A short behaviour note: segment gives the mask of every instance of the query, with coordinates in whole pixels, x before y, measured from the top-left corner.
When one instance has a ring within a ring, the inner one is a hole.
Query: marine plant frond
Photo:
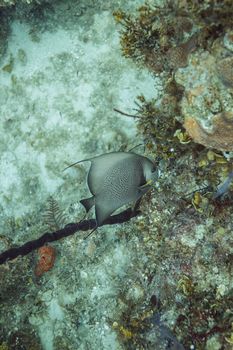
[[[44,215],[44,216],[45,223],[51,231],[58,230],[65,226],[66,219],[65,215],[63,212],[60,208],[58,203],[51,195],[48,199],[48,206]]]

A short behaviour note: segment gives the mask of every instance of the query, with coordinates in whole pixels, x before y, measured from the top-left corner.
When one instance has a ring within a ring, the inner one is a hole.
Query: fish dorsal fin
[[[93,158],[91,158],[87,159],[81,160],[71,164],[62,170],[64,171],[71,167],[75,166],[77,164],[82,163],[80,162],[92,161]]]

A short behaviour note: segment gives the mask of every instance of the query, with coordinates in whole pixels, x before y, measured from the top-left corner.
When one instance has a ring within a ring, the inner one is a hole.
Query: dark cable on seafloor
[[[29,241],[22,246],[18,247],[11,248],[7,250],[0,254],[0,265],[8,261],[8,260],[12,260],[19,256],[24,256],[28,254],[34,250],[40,248],[46,243],[56,241],[65,237],[72,235],[78,231],[85,231],[93,229],[96,227],[96,223],[95,219],[90,219],[88,220],[84,220],[77,223],[71,223],[67,225],[62,229],[51,233],[46,232],[39,238],[35,240]],[[140,210],[133,210],[130,208],[118,214],[109,217],[101,226],[108,225],[118,224],[129,221],[132,218],[140,214]]]

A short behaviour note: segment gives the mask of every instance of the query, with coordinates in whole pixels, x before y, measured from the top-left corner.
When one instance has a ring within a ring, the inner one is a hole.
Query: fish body
[[[87,213],[94,205],[97,226],[100,226],[114,211],[131,202],[137,202],[151,187],[151,183],[149,183],[155,173],[155,165],[151,160],[143,156],[130,152],[112,152],[91,158],[83,161],[90,161],[91,163],[87,178],[87,183],[92,196],[80,201],[85,208]]]

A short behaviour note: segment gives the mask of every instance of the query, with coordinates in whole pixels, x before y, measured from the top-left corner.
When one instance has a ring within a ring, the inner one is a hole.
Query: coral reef
[[[178,1],[166,1],[160,6],[152,6],[148,4],[141,6],[138,10],[138,15],[135,17],[122,11],[116,11],[114,14],[116,21],[122,24],[123,28],[121,35],[121,45],[124,56],[133,58],[135,61],[147,66],[154,72],[170,71],[187,65],[188,54],[198,48],[211,49],[214,40],[224,35],[226,31],[232,29],[232,18],[233,6],[231,1],[225,0],[223,3],[216,0],[206,2]]]
[[[42,2],[43,1],[37,0],[0,0],[0,9],[1,7],[3,8],[10,7],[16,5],[23,4],[28,5],[34,3],[34,4],[38,4]]]
[[[147,293],[157,291],[158,309],[163,312],[169,325],[169,315],[171,311],[176,320],[173,332],[180,337],[185,349],[194,346],[199,349],[207,349],[206,344],[216,334],[219,342],[227,348],[227,342],[225,338],[229,337],[231,333],[232,314],[231,309],[233,305],[231,295],[232,291],[231,260],[233,250],[230,225],[228,226],[231,219],[232,202],[224,205],[224,215],[228,216],[227,221],[222,221],[219,210],[215,210],[215,219],[210,214],[210,202],[208,208],[202,211],[192,208],[192,204],[181,199],[176,199],[178,188],[184,180],[184,173],[177,176],[178,165],[171,171],[176,173],[176,178],[168,189],[161,187],[159,197],[155,192],[152,198],[152,205],[144,202],[144,210],[146,214],[146,222],[138,222],[138,227],[143,237],[144,248],[147,252],[147,262],[144,267],[144,277],[147,282]],[[165,213],[163,203],[165,203]]]
[[[162,8],[153,8],[147,4],[140,9],[137,17],[118,12],[114,17],[125,26],[121,33],[121,47],[124,55],[149,68],[155,73],[162,72],[164,79],[164,94],[160,99],[147,101],[141,96],[137,101],[137,112],[135,116],[139,132],[143,136],[148,149],[154,156],[158,164],[160,176],[156,189],[148,201],[144,200],[142,206],[145,216],[137,222],[139,232],[144,235],[139,249],[147,252],[147,259],[141,278],[148,284],[145,288],[147,299],[157,290],[157,312],[161,312],[167,325],[173,326],[172,331],[181,341],[185,348],[210,349],[230,349],[232,332],[232,264],[233,245],[230,225],[233,204],[231,174],[232,170],[233,132],[232,65],[232,20],[233,3],[229,1],[220,2],[215,0],[206,2],[176,1],[176,10],[170,13],[172,6],[166,2]],[[140,338],[136,338],[130,317],[126,324],[124,320],[118,320],[118,332],[127,344],[133,340],[140,345]],[[182,42],[180,42],[176,30],[181,22],[175,28],[174,15],[178,18],[181,14],[187,19],[188,29],[185,33],[181,30]],[[139,318],[139,309],[135,307],[132,319]],[[140,309],[145,311],[149,308],[144,301]],[[187,45],[189,49],[181,51]],[[125,314],[131,315],[128,309]]]
[[[13,303],[17,300],[21,300],[30,286],[29,278],[26,274],[29,269],[30,264],[29,259],[26,259],[19,264],[15,262],[0,267],[0,301],[2,305],[9,303]],[[17,284],[17,290],[15,287]]]
[[[30,329],[24,329],[22,330],[12,331],[10,336],[8,342],[3,342],[0,346],[0,350],[16,350],[20,349],[35,350],[42,350],[42,347],[35,333]]]
[[[217,63],[217,70],[220,78],[224,84],[228,87],[233,88],[233,55],[232,57],[228,57],[221,60]]]
[[[0,10],[0,62],[6,50],[7,44],[7,38],[9,34],[9,20],[5,12]]]
[[[205,52],[194,55],[193,59],[189,66],[181,71],[176,73],[175,80],[185,87],[185,92],[181,104],[181,108],[182,114],[185,119],[184,125],[189,134],[194,140],[208,147],[215,148],[219,150],[226,151],[232,150],[232,130],[231,121],[233,110],[232,89],[230,87],[231,82],[230,65],[231,59],[228,58],[223,60],[218,61],[218,51],[222,52],[222,44],[215,55]],[[223,61],[226,60],[229,65],[225,65],[225,69],[223,71]],[[227,82],[228,87],[225,86]],[[228,75],[228,81],[226,77]]]
[[[134,17],[121,11],[116,11],[114,14],[116,21],[122,24],[123,28],[121,35],[121,45],[124,56],[133,58],[136,61],[146,66],[155,72],[169,71],[175,68],[186,66],[189,52],[195,49],[197,36],[192,33],[193,25],[192,21],[183,10],[178,10],[175,4],[170,3],[162,9],[157,7],[153,8],[147,5],[141,6],[138,10],[138,16]],[[189,38],[186,37],[189,32]]]
[[[212,129],[206,131],[194,118],[190,117],[186,118],[184,122],[184,126],[187,132],[194,141],[203,145],[209,148],[214,148],[223,151],[233,151],[233,112],[224,112],[214,116],[212,119]]]
[[[185,143],[190,141],[188,135],[183,132],[181,136],[182,123],[178,120],[181,113],[180,108],[180,101],[182,97],[184,89],[181,85],[177,84],[173,78],[172,78],[167,81],[164,91],[165,92],[159,104],[156,100],[147,101],[143,96],[138,96],[136,103],[137,107],[136,110],[137,124],[139,131],[143,134],[145,143],[150,151],[154,150],[156,157],[169,159],[177,157],[186,151]]]
[[[0,334],[0,346],[10,348],[45,349],[166,349],[231,350],[233,337],[232,260],[233,256],[232,223],[233,195],[231,177],[233,169],[232,152],[224,152],[232,148],[232,90],[231,81],[232,33],[232,1],[183,1],[164,2],[163,6],[155,7],[144,4],[137,13],[120,11],[115,12],[115,19],[124,25],[121,40],[123,54],[155,72],[156,87],[162,82],[164,87],[156,93],[154,98],[137,96],[134,120],[138,130],[138,138],[131,135],[134,143],[144,140],[146,154],[155,160],[158,172],[155,188],[144,197],[141,203],[141,214],[125,224],[99,228],[88,241],[83,241],[83,235],[75,235],[58,242],[60,263],[52,273],[44,274],[42,278],[35,278],[32,271],[33,261],[31,255],[8,262],[0,270],[2,312],[4,316]],[[6,164],[17,162],[11,156],[24,156],[24,162],[20,163],[23,182],[19,182],[18,191],[22,186],[25,190],[16,197],[14,186],[4,191],[7,203],[19,203],[19,199],[30,203],[31,215],[22,214],[20,210],[1,225],[6,234],[0,236],[1,251],[36,237],[46,229],[56,229],[67,223],[59,207],[63,207],[70,223],[81,220],[82,214],[78,201],[84,194],[81,167],[61,175],[61,169],[71,160],[83,155],[74,145],[75,140],[82,140],[81,149],[89,155],[119,149],[120,144],[129,142],[122,124],[117,124],[117,120],[99,101],[107,100],[112,111],[114,93],[110,89],[112,82],[123,87],[129,79],[128,65],[125,78],[119,81],[119,71],[116,67],[117,50],[109,33],[115,28],[112,23],[105,39],[108,44],[91,54],[90,49],[102,40],[103,32],[96,36],[98,26],[89,25],[94,22],[103,25],[104,13],[96,9],[95,17],[83,18],[84,26],[79,32],[76,26],[72,27],[72,40],[63,35],[62,52],[56,48],[46,61],[48,51],[40,61],[45,68],[33,73],[34,61],[27,50],[7,57],[2,72],[10,81],[10,88],[4,86],[1,95],[6,96],[18,113],[14,114],[7,104],[4,128],[6,135],[6,150],[17,135],[19,140],[6,156]],[[39,275],[51,268],[55,258],[55,250],[51,247],[43,247],[37,271]],[[148,80],[139,89],[128,95],[136,80],[125,90],[118,92],[117,100],[126,94],[120,101],[123,106],[148,87]],[[59,4],[55,25],[64,17],[68,22],[71,17],[70,9]],[[23,67],[25,77],[27,62],[31,62],[30,77],[20,79],[16,73],[16,66]],[[38,45],[37,30],[30,29],[32,53]],[[61,203],[50,198],[47,211],[43,217],[47,193],[53,191]],[[58,88],[58,94],[46,104],[54,79]],[[25,91],[33,91],[31,81],[40,92],[39,98],[30,99]],[[20,105],[17,96],[29,107],[30,117],[23,108],[18,112]],[[96,88],[88,84],[90,76],[101,82]],[[104,64],[103,59],[110,55],[108,45],[114,56]],[[43,9],[37,19],[44,27]],[[46,42],[50,47],[53,36],[46,34]],[[22,147],[22,139],[26,144],[21,154],[16,152]],[[108,69],[110,73],[105,81],[101,78]],[[95,77],[94,70],[97,65],[101,73]],[[111,131],[113,124],[119,126],[115,134]],[[39,184],[39,173],[45,181]],[[37,339],[37,334],[41,337],[42,347]],[[85,44],[89,48],[85,56]],[[59,40],[64,33],[59,31]],[[42,158],[48,153],[51,158]],[[92,93],[99,89],[101,94]]]
[[[229,57],[229,49],[231,38],[232,17],[228,15],[233,11],[233,4],[224,0],[224,7],[216,1],[209,2],[206,6],[201,4],[178,1],[173,3],[165,3],[164,7],[156,8],[146,5],[139,8],[138,16],[134,18],[120,11],[115,13],[116,20],[122,24],[124,28],[121,33],[121,45],[124,56],[132,58],[143,65],[147,66],[154,72],[169,72],[174,71],[173,80],[177,86],[183,86],[183,97],[179,100],[169,97],[166,102],[170,105],[175,106],[176,114],[172,110],[170,115],[164,111],[163,99],[161,103],[160,111],[155,110],[152,119],[152,124],[156,125],[158,116],[163,120],[166,126],[174,119],[181,122],[185,118],[185,127],[191,126],[191,118],[195,119],[196,130],[187,130],[192,138],[197,142],[201,143],[207,147],[214,147],[220,150],[231,150],[232,146],[230,122],[227,123],[225,136],[223,123],[217,137],[222,138],[222,144],[218,144],[215,140],[201,142],[205,129],[209,136],[208,140],[211,138],[212,130],[217,128],[221,116],[229,115],[233,112],[232,85],[232,57]],[[183,138],[183,133],[176,132],[177,136]],[[147,125],[147,129],[153,130],[152,125]],[[168,135],[163,135],[160,139],[167,139]],[[208,12],[208,21],[205,17]],[[196,136],[199,130],[201,135]],[[175,92],[179,94],[180,89]],[[218,117],[214,118],[217,113]]]
[[[211,47],[214,40],[219,37],[223,36],[227,29],[232,29],[233,21],[232,17],[233,5],[231,0],[225,0],[221,1],[217,0],[203,1],[198,0],[196,1],[189,0],[181,1],[178,0],[178,4],[182,4],[188,12],[192,18],[194,18],[196,23],[204,29],[202,39],[202,41],[204,48]]]

